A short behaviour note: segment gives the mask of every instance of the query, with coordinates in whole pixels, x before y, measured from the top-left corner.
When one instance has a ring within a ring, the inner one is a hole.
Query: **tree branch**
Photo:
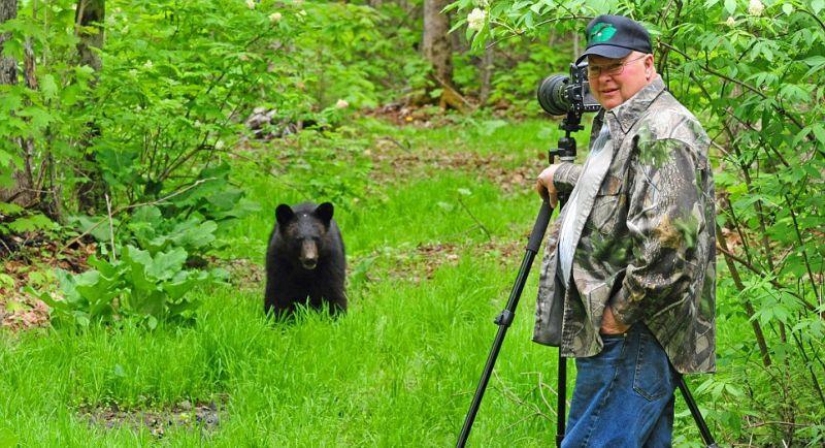
[[[761,277],[765,277],[765,274],[748,262],[727,249],[717,245],[717,250],[746,268],[750,271]],[[812,311],[816,310],[815,306],[807,301],[797,293],[791,290],[789,290],[783,285],[776,280],[770,280],[769,283],[777,289],[786,291],[790,295],[797,299],[807,310]]]
[[[765,367],[769,367],[772,363],[763,331],[759,322],[753,318],[755,314],[755,310],[750,300],[744,297],[743,304],[747,317],[751,323],[762,358],[762,362]],[[725,238],[718,238],[719,245],[724,249],[725,261],[735,286],[741,293],[745,288],[735,264],[732,262],[733,258],[728,255],[729,253]],[[717,223],[716,230],[718,236],[722,235],[721,228]]]

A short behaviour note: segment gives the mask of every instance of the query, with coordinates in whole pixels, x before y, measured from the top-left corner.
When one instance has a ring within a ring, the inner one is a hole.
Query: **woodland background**
[[[186,294],[193,288],[226,283],[228,276],[221,254],[233,224],[261,209],[236,173],[237,148],[264,147],[293,157],[288,141],[316,134],[341,147],[373,120],[417,128],[423,134],[467,120],[490,120],[498,126],[542,117],[534,89],[550,73],[566,73],[582,43],[581,31],[592,16],[606,12],[630,15],[651,29],[658,68],[675,96],[699,116],[712,139],[718,203],[720,325],[733,320],[747,321],[747,330],[720,354],[722,374],[701,382],[696,393],[715,404],[705,409],[730,444],[821,446],[825,437],[825,332],[823,219],[825,156],[825,0],[531,1],[494,0],[326,1],[219,0],[209,1],[0,0],[0,306],[6,327],[81,328],[133,324],[147,331],[197,318],[198,302]],[[361,166],[350,166],[360,176],[326,175],[288,186],[307,196],[332,200],[343,209],[355,209],[368,193]],[[314,161],[297,158],[283,170],[312,171]],[[341,157],[333,150],[314,157]]]

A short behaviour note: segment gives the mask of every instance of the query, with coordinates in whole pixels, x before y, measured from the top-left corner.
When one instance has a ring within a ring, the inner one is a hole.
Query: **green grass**
[[[531,183],[545,163],[539,156],[556,142],[555,124],[545,121],[512,122],[494,128],[470,120],[438,130],[398,129],[374,122],[363,123],[364,133],[334,140],[308,139],[297,145],[277,140],[237,162],[236,177],[262,209],[229,230],[223,256],[241,263],[232,286],[192,291],[205,302],[194,325],[162,326],[152,332],[130,326],[72,331],[67,328],[0,334],[0,446],[60,446],[373,447],[454,447],[498,328],[492,321],[505,305],[524,254],[524,247],[539,205]],[[334,200],[348,255],[350,312],[336,322],[308,313],[293,325],[274,325],[262,319],[262,272],[265,247],[277,203],[307,200]],[[556,351],[530,342],[540,259],[536,260],[474,426],[468,445],[480,447],[543,447],[555,444]],[[220,420],[218,426],[200,429],[195,425],[169,426],[160,439],[144,425],[92,425],[83,410],[112,407],[135,413],[168,410],[182,402],[217,404]],[[697,446],[698,433],[678,399],[677,446]],[[314,182],[329,178],[331,184],[346,187],[343,195]],[[529,174],[513,182],[505,174],[518,168]],[[378,147],[388,138],[404,144]]]

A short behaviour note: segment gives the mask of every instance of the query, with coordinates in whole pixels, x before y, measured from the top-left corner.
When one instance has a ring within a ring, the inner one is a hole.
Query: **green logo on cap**
[[[593,44],[606,42],[612,39],[617,31],[615,27],[611,24],[607,23],[600,23],[593,26],[588,37],[588,43],[592,45]]]

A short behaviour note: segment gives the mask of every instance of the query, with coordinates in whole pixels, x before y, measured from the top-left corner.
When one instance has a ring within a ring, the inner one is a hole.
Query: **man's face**
[[[618,59],[612,59],[593,55],[588,57],[588,64],[590,68],[588,74],[590,89],[594,97],[605,109],[609,110],[620,105],[630,98],[643,88],[648,85],[652,78],[653,70],[653,56],[633,51],[626,58]]]

